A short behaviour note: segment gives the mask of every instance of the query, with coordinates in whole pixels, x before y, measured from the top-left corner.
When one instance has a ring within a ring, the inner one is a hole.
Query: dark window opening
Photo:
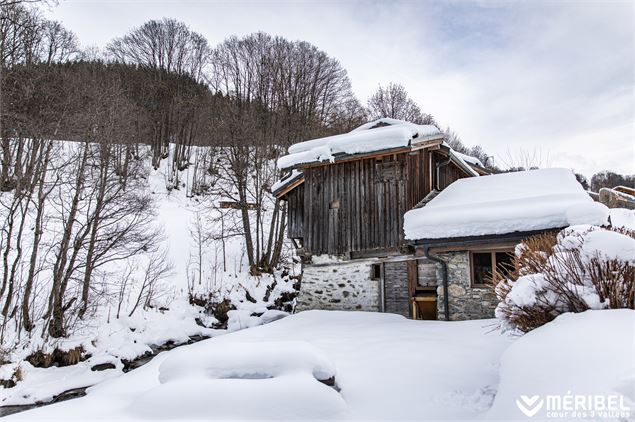
[[[485,251],[481,252],[472,252],[470,257],[471,271],[471,283],[473,287],[485,287],[497,282],[500,279],[507,277],[509,273],[514,271],[513,252],[509,251]]]
[[[492,254],[488,252],[486,253],[472,253],[472,285],[478,285],[485,286],[491,278],[493,265],[492,264]]]
[[[376,263],[378,264],[372,264],[371,267],[371,280],[377,280],[381,279],[381,263]]]

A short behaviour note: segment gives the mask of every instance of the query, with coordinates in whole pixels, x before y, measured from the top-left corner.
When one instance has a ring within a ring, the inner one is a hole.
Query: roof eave
[[[413,240],[407,240],[406,243],[413,246],[421,246],[433,248],[438,248],[463,247],[475,245],[481,245],[491,243],[495,243],[503,241],[520,241],[529,237],[547,232],[559,231],[566,227],[554,227],[552,228],[546,228],[538,230],[522,231],[511,232],[509,233],[474,236],[439,238],[425,238]]]
[[[478,172],[468,163],[462,159],[457,155],[456,155],[452,149],[448,147],[449,149],[449,157],[452,162],[464,171],[471,176],[480,176],[479,172]]]
[[[283,198],[286,194],[304,182],[304,175],[301,173],[299,173],[293,177],[291,177],[275,190],[272,190],[272,194],[279,199]]]

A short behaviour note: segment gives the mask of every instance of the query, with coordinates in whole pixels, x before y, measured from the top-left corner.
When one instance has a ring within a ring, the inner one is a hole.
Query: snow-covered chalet
[[[311,140],[292,145],[287,154],[279,159],[278,165],[287,174],[271,188],[275,196],[288,203],[288,234],[303,262],[303,275],[296,309],[364,310],[397,313],[411,318],[456,320],[492,317],[497,300],[488,282],[505,268],[517,243],[531,234],[567,227],[572,207],[582,204],[582,219],[586,221],[598,214],[593,202],[568,169],[552,169],[490,175],[478,160],[453,151],[444,141],[444,135],[435,127],[384,118],[363,125],[346,134]]]

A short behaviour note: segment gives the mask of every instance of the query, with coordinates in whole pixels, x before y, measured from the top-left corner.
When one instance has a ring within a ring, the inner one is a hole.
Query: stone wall
[[[374,259],[366,260],[348,260],[328,259],[324,257],[313,257],[314,263],[304,264],[302,283],[297,300],[296,311],[315,309],[365,311],[380,311],[382,300],[385,304],[385,312],[397,313],[408,317],[409,311],[407,269],[407,261],[384,261],[384,277],[385,293],[381,291],[381,280],[371,280],[371,265],[380,262]],[[470,277],[469,251],[440,253],[436,254],[448,264],[448,280],[450,320],[458,320],[492,318],[498,302],[494,293],[490,288],[471,288]],[[433,277],[436,272],[437,284],[437,302],[438,320],[444,320],[443,287],[441,277],[440,264],[420,258],[418,262],[419,283],[433,285]]]
[[[362,260],[348,261],[333,259],[329,260],[323,258],[314,257],[314,263],[304,265],[300,292],[297,299],[296,311],[300,311],[313,309],[338,310],[379,311],[381,299],[380,288],[380,280],[371,280],[371,266],[377,260]]]
[[[450,320],[461,320],[490,318],[494,317],[494,310],[498,302],[494,292],[489,288],[472,288],[470,281],[470,273],[469,252],[465,251],[458,252],[449,252],[435,254],[440,258],[444,260],[447,264],[448,270],[448,292]],[[444,296],[443,285],[439,270],[439,275],[437,291],[437,301],[438,319],[443,320],[445,315],[443,298]]]
[[[407,261],[390,261],[384,263],[384,294],[385,312],[400,314],[409,317],[409,312],[408,277]]]

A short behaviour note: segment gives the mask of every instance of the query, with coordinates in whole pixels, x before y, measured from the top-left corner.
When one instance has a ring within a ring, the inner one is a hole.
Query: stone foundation
[[[451,252],[435,254],[447,263],[448,275],[449,308],[451,320],[462,320],[492,318],[494,317],[494,310],[498,303],[496,296],[491,288],[471,288],[470,273],[469,252],[465,251]],[[443,299],[444,295],[442,282],[439,269],[438,274],[437,301],[438,319],[442,320],[445,316],[444,303]],[[439,268],[441,264],[437,264]]]
[[[408,316],[409,310],[407,267],[407,261],[384,261],[383,273],[385,293],[381,291],[382,284],[381,280],[371,280],[371,265],[380,262],[376,259],[360,260],[342,260],[324,257],[313,257],[313,263],[304,265],[302,282],[299,295],[297,299],[296,311],[315,309],[363,311],[384,311]],[[469,251],[457,251],[436,254],[447,263],[450,319],[457,320],[492,318],[498,302],[491,288],[471,288],[470,274]],[[439,320],[443,320],[445,315],[440,264],[421,257],[418,261],[419,284],[433,286],[437,281],[437,312]]]
[[[300,292],[297,299],[296,311],[315,309],[332,310],[379,311],[381,302],[380,285],[380,280],[371,280],[371,265],[378,260],[361,260],[349,261],[320,257],[313,257],[314,263],[304,265]]]

